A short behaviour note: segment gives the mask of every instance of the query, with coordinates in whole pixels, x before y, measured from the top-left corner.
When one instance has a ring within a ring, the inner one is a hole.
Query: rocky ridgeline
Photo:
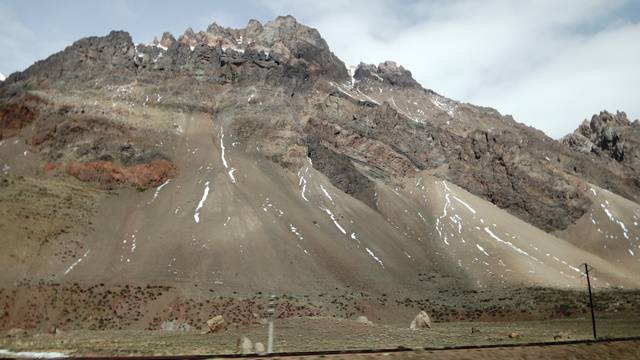
[[[186,77],[200,81],[223,83],[244,79],[251,80],[262,80],[267,72],[276,72],[282,75],[275,78],[279,85],[288,82],[282,78],[288,79],[292,87],[298,87],[311,77],[321,76],[343,82],[348,76],[345,66],[329,49],[327,44],[316,30],[300,24],[291,16],[280,17],[264,25],[252,19],[245,29],[228,29],[215,24],[210,25],[207,30],[196,33],[189,29],[176,40],[170,33],[165,33],[161,38],[148,45],[134,44],[130,35],[123,31],[114,31],[104,37],[90,37],[79,40],[63,51],[36,63],[24,72],[11,75],[7,80],[7,84],[19,82],[39,86],[46,86],[56,82],[75,85],[86,82],[91,86],[126,83],[138,79],[153,81],[158,77],[164,79]]]

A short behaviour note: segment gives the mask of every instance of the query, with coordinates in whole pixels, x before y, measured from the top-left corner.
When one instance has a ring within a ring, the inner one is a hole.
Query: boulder
[[[265,354],[266,352],[265,345],[260,342],[256,342],[254,345],[254,347],[255,353],[260,354]]]
[[[509,334],[509,338],[514,339],[519,339],[521,337],[521,333],[517,331],[514,331]]]
[[[363,315],[356,317],[356,322],[357,322],[369,325],[373,325],[373,322],[369,320],[366,316],[361,316]]]
[[[424,311],[420,311],[412,321],[410,325],[410,329],[412,330],[423,329],[427,329],[425,328],[431,329],[431,323],[430,318],[426,312]]]
[[[226,327],[226,324],[224,319],[222,315],[217,315],[206,322],[208,330],[207,332],[210,333],[214,333],[224,331]]]
[[[555,340],[567,340],[571,338],[569,333],[565,331],[561,331],[557,333],[556,333],[553,338]]]
[[[480,333],[480,329],[476,328],[477,327],[472,327],[471,332],[472,334],[476,333]]]
[[[253,345],[252,341],[248,338],[246,337],[237,340],[237,352],[240,354],[249,354],[253,353]]]

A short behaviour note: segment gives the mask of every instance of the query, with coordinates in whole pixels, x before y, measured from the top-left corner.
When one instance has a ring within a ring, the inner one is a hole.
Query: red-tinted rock
[[[37,117],[39,113],[37,106],[38,104],[44,101],[36,96],[28,95],[30,96],[25,96],[15,101],[0,104],[0,140],[17,135],[21,129],[32,123]]]
[[[84,182],[92,182],[100,184],[107,187],[122,186],[134,186],[140,188],[147,188],[157,186],[161,184],[168,179],[175,177],[177,172],[175,166],[169,161],[162,159],[157,159],[143,164],[128,166],[121,166],[109,161],[94,161],[82,163],[78,162],[71,162],[66,164],[65,169],[66,173]],[[62,164],[49,163],[44,165],[43,170],[48,171],[54,170],[61,167]]]

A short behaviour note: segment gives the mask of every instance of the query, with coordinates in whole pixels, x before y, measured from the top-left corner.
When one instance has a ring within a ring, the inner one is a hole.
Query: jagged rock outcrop
[[[157,36],[152,43],[153,44],[157,46],[162,46],[160,47],[166,48],[171,47],[176,41],[176,40],[172,34],[168,32],[164,32],[160,40],[157,39]],[[186,30],[190,30],[190,28]],[[193,32],[192,29],[191,32]]]
[[[354,73],[354,77],[356,80],[360,80],[364,78],[371,78],[381,80],[392,86],[418,88],[422,88],[419,84],[412,76],[410,71],[392,61],[385,61],[377,66],[370,64],[365,64],[361,63],[356,69]]]
[[[62,51],[36,63],[23,72],[14,73],[6,80],[5,84],[20,82],[38,87],[50,86],[52,82],[61,81],[76,83],[82,83],[89,82],[90,85],[97,86],[109,83],[125,82],[135,76],[136,70],[134,59],[135,53],[135,47],[129,34],[123,31],[112,31],[105,37],[90,37],[81,39]]]
[[[47,103],[38,96],[26,94],[17,94],[6,99],[6,101],[0,103],[0,140],[15,136],[25,127],[29,125],[38,118],[40,111],[40,107]]]
[[[327,175],[337,187],[350,194],[367,193],[367,181],[357,179],[388,179],[410,176],[421,170],[432,171],[547,231],[563,229],[583,215],[591,202],[580,192],[577,185],[559,169],[550,165],[544,154],[552,140],[539,137],[538,133],[513,125],[511,129],[496,131],[475,130],[463,136],[444,128],[427,122],[421,123],[410,120],[387,102],[375,107],[358,104],[340,111],[332,111],[328,102],[321,110],[324,121],[310,120],[305,128],[310,154],[315,167]],[[329,161],[324,160],[318,155],[326,151],[350,159],[360,167],[347,166],[335,156]],[[344,111],[352,116],[346,117]]]
[[[626,113],[622,112],[617,112],[613,114],[606,111],[602,111],[592,117],[590,121],[585,120],[574,133],[563,138],[563,142],[571,147],[571,148],[584,153],[593,153],[597,155],[608,157],[626,165],[636,168],[640,168],[640,124],[637,119],[634,123],[628,120]]]
[[[106,188],[111,189],[124,185],[131,186],[142,189],[159,186],[167,180],[176,176],[176,169],[174,165],[166,160],[160,159],[141,164],[128,166],[121,166],[109,161],[93,161],[85,163],[71,162],[67,164],[46,164],[44,170],[49,171],[59,168],[63,168],[65,172],[81,181],[96,183]]]

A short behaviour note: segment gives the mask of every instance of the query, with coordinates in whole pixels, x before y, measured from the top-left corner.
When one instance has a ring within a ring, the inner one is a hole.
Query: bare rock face
[[[130,166],[121,166],[108,161],[94,161],[85,163],[71,162],[65,165],[46,163],[43,170],[53,170],[60,167],[64,167],[65,172],[81,181],[97,183],[107,188],[112,188],[125,185],[132,186],[142,189],[158,186],[167,180],[176,176],[176,170],[175,166],[166,160],[153,160],[148,163]]]
[[[95,81],[96,78],[103,77],[109,82],[117,82],[132,78],[135,74],[136,70],[134,59],[135,48],[130,35],[123,31],[113,31],[106,36],[83,38],[67,48],[63,51],[53,55],[46,59],[38,62],[23,72],[15,73],[4,82],[8,84],[18,81],[25,81],[30,84],[38,86],[47,86],[60,80],[75,82]]]
[[[563,139],[563,142],[572,148],[582,152],[592,152],[597,155],[610,157],[616,161],[637,168],[640,166],[640,150],[637,149],[640,144],[640,128],[637,122],[633,123],[628,120],[626,113],[622,112],[617,112],[613,114],[606,111],[602,111],[592,117],[590,121],[585,120],[577,130]]]
[[[162,37],[159,41],[158,38],[153,39],[153,44],[157,46],[159,45],[165,48],[167,48],[174,44],[176,42],[176,38],[173,37],[170,32],[163,32]],[[190,30],[192,29],[190,27],[185,33]]]
[[[206,323],[208,331],[208,333],[215,333],[224,331],[226,328],[226,323],[222,315],[218,315],[206,321]]]
[[[576,132],[571,134],[567,135],[562,139],[563,143],[567,145],[574,150],[585,154],[589,154],[593,151],[595,146],[588,137]]]
[[[431,329],[431,323],[430,318],[426,312],[424,311],[420,311],[412,321],[409,328],[412,330],[425,329]]]
[[[354,79],[361,81],[367,79],[375,82],[377,80],[389,85],[401,88],[410,88],[421,89],[420,85],[412,76],[410,71],[392,61],[385,61],[377,66],[369,64],[360,63],[354,73]]]
[[[542,156],[544,144],[511,131],[503,131],[499,133],[491,133],[480,131],[473,131],[463,142],[460,158],[451,160],[447,177],[453,182],[474,193],[479,194],[501,207],[547,231],[565,228],[584,214],[590,206],[590,202],[570,179],[559,176],[557,171],[547,165],[549,161]]]
[[[8,101],[0,104],[0,140],[15,136],[20,132],[20,130],[32,123],[38,116],[40,112],[39,107],[46,102],[42,99],[33,95],[22,95],[20,96],[15,96]]]

